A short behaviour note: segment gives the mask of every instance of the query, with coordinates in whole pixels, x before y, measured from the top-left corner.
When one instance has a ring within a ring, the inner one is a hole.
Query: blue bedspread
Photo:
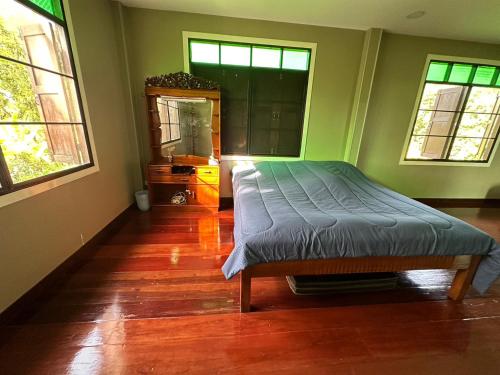
[[[346,257],[385,256],[486,255],[475,277],[474,286],[483,293],[500,273],[500,248],[490,236],[478,229],[464,222],[372,182],[359,170],[348,163],[335,161],[316,162],[310,161],[293,162],[261,162],[246,170],[234,171],[233,179],[235,226],[234,232],[235,246],[222,269],[227,279],[249,266],[261,263],[284,261]]]

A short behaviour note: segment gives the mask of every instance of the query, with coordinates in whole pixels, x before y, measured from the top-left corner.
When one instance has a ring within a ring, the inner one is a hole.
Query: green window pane
[[[434,61],[430,63],[428,70],[426,79],[429,81],[434,81],[443,82],[445,79],[446,74],[449,64],[450,63],[442,62],[438,62]]]
[[[219,47],[218,43],[200,42],[196,41],[192,41],[190,44],[191,57],[191,61],[194,62],[217,64],[219,63]]]
[[[275,48],[256,47],[252,47],[252,66],[257,67],[280,68],[281,54],[281,49]]]
[[[227,45],[221,44],[221,63],[227,65],[250,66],[250,46],[236,45]]]
[[[492,83],[493,82],[491,82],[495,73],[495,67],[487,66],[479,66],[476,71],[473,81],[474,84],[479,84],[488,85]]]
[[[453,64],[453,65],[448,82],[459,83],[468,83],[473,67],[472,65],[468,64],[461,64],[455,63],[457,64]]]
[[[284,49],[283,52],[283,58],[282,67],[283,69],[302,70],[308,70],[309,60],[309,55],[310,55],[309,51],[304,50],[300,50]]]
[[[61,2],[60,0],[28,0],[32,3],[43,9],[58,18],[62,20],[64,20],[64,19]]]
[[[496,86],[500,86],[500,73],[497,78],[496,85]],[[500,68],[496,68],[499,70],[500,70]]]

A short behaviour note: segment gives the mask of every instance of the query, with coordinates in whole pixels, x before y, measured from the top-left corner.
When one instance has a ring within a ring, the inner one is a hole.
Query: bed
[[[456,275],[449,292],[450,299],[461,300],[472,281],[479,292],[484,292],[497,276],[500,269],[500,249],[493,238],[473,226],[377,184],[366,177],[359,169],[345,162],[333,161],[299,161],[295,162],[261,162],[246,168],[234,168],[233,173],[233,185],[235,222],[234,235],[235,247],[221,269],[228,280],[241,271],[240,299],[242,312],[250,311],[251,280],[256,277],[371,272],[393,272],[417,269],[457,269]]]

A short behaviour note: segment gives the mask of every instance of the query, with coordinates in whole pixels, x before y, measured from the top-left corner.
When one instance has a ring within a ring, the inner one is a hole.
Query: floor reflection
[[[103,345],[103,340],[102,333],[98,325],[90,331],[82,343],[83,347],[76,352],[73,359],[70,364],[68,371],[68,374],[73,375],[84,375],[100,373],[103,363],[103,347],[97,345]]]

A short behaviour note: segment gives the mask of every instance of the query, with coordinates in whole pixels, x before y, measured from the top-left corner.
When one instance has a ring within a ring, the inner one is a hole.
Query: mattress
[[[480,230],[462,221],[395,192],[370,180],[357,168],[347,163],[338,161],[298,161],[294,162],[259,162],[249,168],[233,169],[233,187],[235,224],[234,233],[235,247],[221,269],[228,280],[244,268],[257,264],[275,262],[337,258],[342,257],[399,256],[487,255],[480,265],[473,284],[480,292],[484,292],[500,273],[500,248],[492,237]]]

